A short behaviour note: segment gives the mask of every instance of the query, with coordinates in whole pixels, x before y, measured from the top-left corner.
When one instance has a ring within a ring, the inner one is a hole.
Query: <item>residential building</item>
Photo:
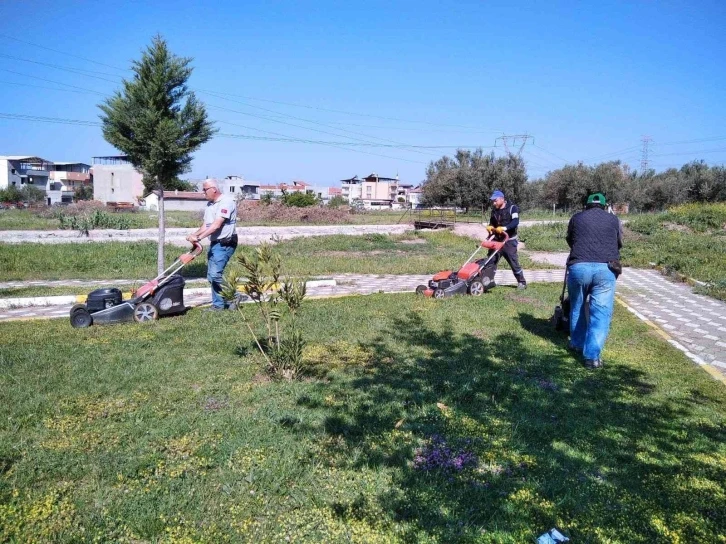
[[[90,165],[83,163],[59,162],[55,162],[51,171],[46,189],[47,199],[47,204],[68,203],[73,202],[74,192],[82,186],[91,186]]]
[[[53,168],[53,162],[36,156],[20,156],[0,156],[0,189],[5,189],[14,186],[20,189],[26,185],[32,185],[45,190],[48,183],[50,172]]]
[[[374,172],[362,179],[361,186],[363,206],[367,209],[373,209],[401,207],[398,201],[399,181],[398,175],[394,178],[380,176]]]
[[[350,203],[356,200],[362,199],[362,182],[357,175],[350,178],[341,180],[341,196],[344,198]]]
[[[421,186],[419,186],[412,189],[408,192],[408,201],[410,204],[411,208],[415,209],[422,207],[422,198],[423,196]]]
[[[230,175],[232,176],[227,176],[219,182],[220,190],[231,195],[237,199],[252,200],[259,200],[260,196],[260,190],[261,186],[259,182],[246,180],[242,176]]]
[[[164,191],[164,207],[165,211],[196,211],[203,212],[208,202],[204,194],[200,192],[190,191],[175,191]],[[158,211],[158,191],[152,192],[139,202],[146,210],[153,211]]]
[[[138,206],[144,194],[143,175],[133,167],[126,156],[102,156],[93,158],[93,164],[90,171],[94,192],[94,199],[104,203],[130,203]]]

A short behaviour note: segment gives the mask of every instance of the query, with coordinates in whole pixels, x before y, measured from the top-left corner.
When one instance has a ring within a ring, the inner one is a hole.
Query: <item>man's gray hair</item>
[[[202,186],[204,187],[206,184],[206,188],[211,188],[213,187],[219,191],[219,185],[216,179],[210,178],[208,178],[203,181]]]

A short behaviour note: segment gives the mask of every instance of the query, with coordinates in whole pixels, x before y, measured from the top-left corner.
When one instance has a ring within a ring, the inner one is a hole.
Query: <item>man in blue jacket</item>
[[[566,239],[571,249],[567,263],[568,269],[567,285],[571,308],[570,315],[570,349],[582,354],[586,368],[594,369],[602,366],[601,353],[608,335],[612,317],[614,303],[616,279],[620,272],[620,256],[619,251],[622,246],[622,233],[619,219],[614,215],[607,212],[605,196],[601,193],[594,193],[588,197],[585,210],[574,215],[569,221]],[[587,300],[589,312],[589,319],[583,307]]]
[[[492,201],[492,211],[490,219],[490,223],[487,229],[490,233],[495,232],[501,234],[506,233],[510,236],[502,249],[493,259],[493,265],[496,269],[499,260],[502,254],[510,267],[518,283],[518,289],[526,289],[527,284],[521,267],[518,261],[517,249],[518,241],[519,207],[515,204],[507,201],[503,192],[499,190],[495,190],[489,199]]]

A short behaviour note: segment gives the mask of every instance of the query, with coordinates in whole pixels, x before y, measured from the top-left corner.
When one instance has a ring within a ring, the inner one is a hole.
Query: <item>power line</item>
[[[253,106],[248,104],[243,104],[249,107],[291,118],[300,121],[326,127],[331,128],[340,132],[345,132],[371,139],[385,141],[407,147],[412,147],[399,142],[365,134],[329,126],[329,125],[315,121],[313,121],[295,116],[283,114],[280,112],[257,106]],[[266,117],[260,116],[260,118],[271,120],[274,122],[289,124],[293,126],[307,130],[317,130],[311,128],[284,122],[285,121],[276,120]],[[426,155],[430,155],[432,154],[413,149],[411,151]],[[218,96],[215,97],[234,102],[240,102],[234,100]],[[341,136],[338,134],[321,131],[321,132],[337,136]],[[202,91],[213,96],[214,97],[216,93],[212,93],[208,91]],[[245,115],[253,115],[245,112],[236,112]],[[348,138],[355,140],[364,141],[357,138],[352,138],[348,136]]]
[[[240,111],[211,104],[207,104],[207,106],[222,110],[258,118],[264,119],[283,124],[312,131],[335,136],[341,136],[337,134],[330,132],[303,126],[274,119],[269,117],[256,115],[246,112],[240,112]],[[370,142],[359,138],[349,137],[351,140],[355,140],[370,143]],[[406,160],[404,159],[399,159],[395,157],[386,157],[399,160]],[[419,161],[408,161],[411,162],[421,162]],[[409,150],[412,151],[417,152],[419,151]]]
[[[273,103],[295,107],[310,109],[335,113],[380,119],[400,122],[457,128],[462,128],[474,130],[482,130],[480,128],[454,124],[436,123],[419,120],[408,120],[394,117],[390,117],[332,109],[293,103],[262,98],[252,97],[230,93],[200,89],[195,89],[201,92],[214,92],[228,96],[232,96],[248,100],[252,100]],[[127,73],[131,70],[121,68],[69,53],[25,40],[20,39],[6,34],[0,33],[0,37],[4,37],[13,40],[57,53],[73,57],[88,62]],[[486,132],[497,133],[503,132],[500,130],[491,130]],[[104,75],[110,75],[100,72],[94,72]]]
[[[118,76],[101,72],[90,71],[86,70],[61,66],[49,63],[16,57],[0,53],[0,57],[18,61],[40,65],[73,73],[117,84],[119,79],[112,80],[94,75],[91,74],[98,73],[117,78]]]
[[[554,157],[566,163],[569,163],[570,161],[559,156],[537,145],[533,142],[532,145],[533,146]]]
[[[683,152],[679,152],[659,154],[653,154],[650,156],[655,157],[676,156],[683,155],[696,155],[705,153],[709,153],[726,152],[726,148],[721,148],[717,149],[713,149],[693,151]]]
[[[589,162],[593,160],[598,160],[618,155],[628,151],[636,150],[640,149],[640,146],[633,146],[616,151],[599,155],[592,156],[582,160],[582,162]]]
[[[58,118],[29,115],[5,113],[0,112],[0,118],[2,119],[26,121],[51,123],[71,125],[82,126],[101,126],[101,123],[97,122],[82,120]]]
[[[68,84],[61,82],[55,81],[40,77],[22,73],[11,70],[0,68],[0,71],[2,71],[26,77],[56,84],[65,86],[84,91],[96,94],[103,96],[107,96],[106,94],[96,91],[73,85]]]
[[[15,37],[0,33],[0,37],[2,37],[44,49],[57,53],[77,58],[84,61],[114,69],[120,71],[127,72],[130,70],[120,68],[83,57],[54,49],[35,43],[23,40]]]
[[[14,82],[0,81],[0,84],[23,86],[34,88],[46,89],[49,90],[66,92],[70,92],[82,94],[89,94],[89,91],[84,91],[69,89],[62,89],[51,87],[49,87],[24,83]]]
[[[399,118],[382,116],[377,115],[326,108],[288,102],[253,97],[217,91],[212,91],[196,88],[198,92],[210,92],[222,95],[231,96],[248,100],[267,102],[276,104],[327,112],[365,117],[408,123],[424,124],[431,126],[441,126],[455,128],[462,128],[472,130],[481,130],[480,128],[454,124],[434,123],[418,120],[408,120]],[[484,133],[501,133],[501,130],[489,130]]]

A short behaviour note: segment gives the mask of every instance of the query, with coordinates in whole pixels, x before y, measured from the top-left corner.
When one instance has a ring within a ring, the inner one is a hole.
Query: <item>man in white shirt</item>
[[[237,213],[235,200],[230,196],[222,194],[216,180],[208,179],[203,182],[202,190],[208,202],[204,215],[204,221],[201,227],[186,239],[191,242],[198,242],[208,236],[211,242],[208,253],[208,274],[207,278],[211,285],[212,295],[212,305],[210,310],[217,311],[225,309],[225,302],[221,295],[221,286],[224,269],[237,248],[238,238],[235,230]]]

